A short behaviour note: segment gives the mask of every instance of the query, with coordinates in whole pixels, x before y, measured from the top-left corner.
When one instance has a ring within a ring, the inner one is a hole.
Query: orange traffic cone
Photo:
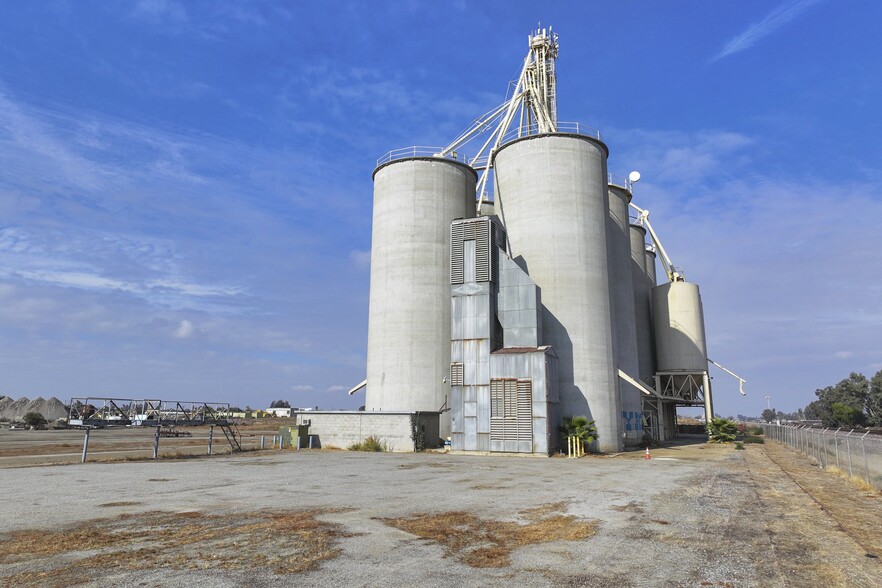
[[[651,459],[651,456],[650,451],[648,445],[646,448],[645,455],[645,459]]]

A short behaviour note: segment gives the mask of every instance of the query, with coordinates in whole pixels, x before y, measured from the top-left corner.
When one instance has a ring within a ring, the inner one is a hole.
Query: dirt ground
[[[652,451],[651,461],[639,453],[577,459],[533,459],[434,454],[369,454],[317,451],[264,451],[211,459],[83,464],[5,469],[0,475],[0,586],[361,586],[456,585],[460,586],[725,587],[882,586],[882,499],[814,466],[790,449],[775,443],[748,446],[744,452],[727,446],[688,442]]]

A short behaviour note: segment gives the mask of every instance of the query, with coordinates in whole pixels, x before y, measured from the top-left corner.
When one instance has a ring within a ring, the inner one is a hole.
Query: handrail
[[[396,160],[417,157],[435,157],[462,161],[476,168],[485,168],[489,163],[489,155],[484,155],[476,158],[460,157],[459,153],[454,151],[442,157],[443,147],[427,146],[416,145],[389,151],[377,160],[377,166]],[[556,133],[583,135],[602,141],[602,136],[599,130],[579,122],[558,122]],[[541,134],[536,123],[512,128],[503,136],[499,146],[518,139]]]
[[[403,159],[414,157],[437,157],[442,158],[441,153],[444,147],[430,146],[410,146],[389,151],[377,160],[377,166],[387,163],[394,160]],[[442,157],[447,159],[458,160],[458,152],[453,152],[449,155]]]
[[[608,173],[608,185],[616,186],[621,187],[631,192],[633,191],[633,186],[631,180],[627,177],[611,173]]]
[[[565,133],[589,136],[602,141],[602,137],[600,131],[583,123],[577,122],[557,122],[557,128],[556,133]],[[541,134],[538,125],[534,123],[532,124],[511,128],[503,137],[500,145],[527,136]]]

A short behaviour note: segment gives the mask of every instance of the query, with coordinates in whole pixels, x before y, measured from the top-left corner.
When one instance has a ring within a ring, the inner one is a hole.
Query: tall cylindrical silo
[[[699,289],[696,284],[680,281],[666,283],[656,287],[652,290],[657,363],[659,371],[679,371],[689,373],[701,373],[707,371],[707,356],[703,310]]]
[[[630,225],[631,276],[634,294],[634,306],[638,355],[638,370],[640,380],[654,388],[655,363],[654,358],[654,342],[652,333],[651,294],[651,288],[647,276],[646,263],[647,259],[645,237],[647,232],[643,226]]]
[[[609,188],[609,215],[607,223],[607,237],[609,274],[612,301],[614,336],[614,355],[617,367],[632,377],[639,378],[638,352],[634,306],[634,292],[631,271],[630,231],[629,226],[629,205],[632,195],[630,189],[610,183]],[[634,386],[618,377],[618,382],[621,398],[625,446],[633,446],[642,441],[642,393]]]
[[[476,172],[464,163],[429,156],[390,161],[375,170],[372,235],[369,322],[368,329],[366,410],[399,411],[437,411],[442,409],[449,394],[451,320],[449,275],[450,257],[450,224],[453,219],[475,216]],[[442,418],[442,435],[446,435],[445,429]]]
[[[651,288],[654,288],[657,284],[656,261],[657,257],[654,251],[647,249],[646,252],[645,265],[645,269],[649,282]]]
[[[650,301],[649,310],[649,326],[650,356],[652,359],[652,367],[654,371],[658,370],[656,358],[657,358],[657,353],[654,323],[654,308],[652,302],[652,289],[656,287],[657,283],[657,263],[656,265],[657,256],[654,250],[647,248],[645,252],[645,273],[649,290],[649,297]]]
[[[609,213],[606,161],[609,152],[602,142],[591,137],[572,134],[546,134],[514,140],[495,153],[495,201],[498,214],[505,225],[513,258],[522,266],[541,289],[543,308],[542,323],[543,343],[552,345],[559,358],[560,398],[559,410],[562,417],[583,415],[595,421],[599,435],[598,448],[602,451],[618,451],[622,449],[621,404],[616,388],[612,343],[612,329],[606,237],[606,224]]]

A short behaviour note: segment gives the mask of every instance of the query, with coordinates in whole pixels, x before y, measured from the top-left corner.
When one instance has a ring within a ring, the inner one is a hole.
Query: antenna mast
[[[446,157],[478,135],[492,129],[492,133],[475,156],[468,162],[477,169],[483,170],[476,189],[478,209],[486,196],[485,191],[493,156],[502,144],[515,117],[519,114],[519,124],[516,137],[557,132],[558,124],[556,98],[556,81],[555,64],[559,50],[558,35],[549,27],[545,30],[541,25],[528,36],[529,51],[524,61],[523,67],[510,99],[477,120],[461,135],[436,156]]]

